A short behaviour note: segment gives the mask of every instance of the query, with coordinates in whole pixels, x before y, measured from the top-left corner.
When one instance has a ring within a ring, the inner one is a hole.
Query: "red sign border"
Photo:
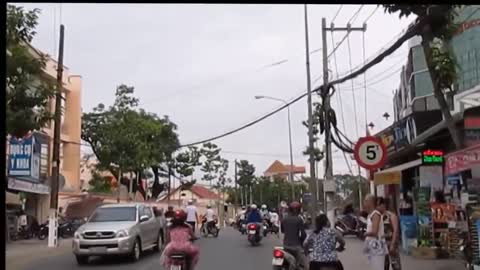
[[[362,167],[369,170],[374,170],[383,167],[387,159],[387,148],[379,138],[372,136],[366,136],[368,137],[363,137],[359,138],[359,139],[355,145],[354,150],[354,157],[358,164]],[[360,146],[364,143],[369,141],[372,141],[378,143],[382,149],[382,150],[384,154],[382,158],[377,164],[369,165],[361,161],[360,157],[359,156],[359,152]]]

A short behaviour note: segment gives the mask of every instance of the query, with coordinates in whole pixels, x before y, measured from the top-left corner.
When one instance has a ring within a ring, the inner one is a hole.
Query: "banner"
[[[471,169],[474,165],[480,165],[480,144],[478,144],[460,151],[455,152],[450,154],[445,157],[445,173],[447,176],[450,175],[457,174],[463,171]]]

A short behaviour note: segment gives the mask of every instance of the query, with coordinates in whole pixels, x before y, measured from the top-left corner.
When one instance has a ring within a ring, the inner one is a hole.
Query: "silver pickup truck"
[[[127,204],[109,204],[98,207],[86,223],[79,228],[74,234],[73,247],[73,252],[79,265],[87,264],[90,256],[124,255],[125,254],[129,256],[131,260],[135,261],[139,260],[142,251],[153,248],[160,252],[162,245],[162,232],[163,226],[161,220],[155,216],[152,207],[136,203],[129,203]]]

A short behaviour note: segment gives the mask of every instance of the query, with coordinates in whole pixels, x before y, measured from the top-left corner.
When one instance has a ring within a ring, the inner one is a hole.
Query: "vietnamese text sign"
[[[480,144],[476,145],[468,148],[445,156],[445,174],[448,175],[458,174],[460,172],[471,169],[474,165],[480,165]]]
[[[23,139],[11,138],[9,144],[9,162],[8,169],[9,175],[14,176],[31,176],[33,144],[33,136]]]

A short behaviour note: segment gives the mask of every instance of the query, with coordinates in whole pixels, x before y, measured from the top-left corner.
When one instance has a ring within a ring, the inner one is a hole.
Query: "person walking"
[[[387,244],[385,238],[383,216],[377,209],[377,201],[376,196],[370,194],[365,197],[364,207],[368,213],[367,222],[367,226],[365,242],[364,251],[368,259],[370,265],[370,269],[375,270],[384,270],[385,264],[385,257],[388,253],[388,249]]]
[[[198,214],[197,209],[195,205],[193,205],[193,200],[189,200],[186,209],[187,214],[186,223],[187,223],[192,226],[192,229],[195,234],[196,224],[197,222],[199,218],[198,219]]]
[[[337,251],[344,251],[345,242],[342,235],[334,229],[330,228],[328,217],[324,214],[321,214],[315,218],[315,230],[307,238],[304,244],[305,249],[309,250],[308,258],[310,262],[309,267],[310,270],[342,270],[343,267],[337,256]],[[336,243],[340,244],[338,248]]]
[[[390,199],[381,197],[377,199],[377,210],[379,210],[383,216],[384,225],[385,233],[385,237],[389,250],[388,254],[385,258],[385,270],[390,270],[390,264],[393,270],[401,270],[401,264],[399,250],[399,220],[397,216],[392,208],[390,203]]]

